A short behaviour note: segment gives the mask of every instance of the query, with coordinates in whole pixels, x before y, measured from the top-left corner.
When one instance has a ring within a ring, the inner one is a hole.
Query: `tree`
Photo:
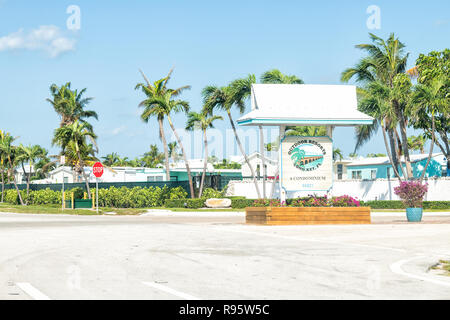
[[[3,132],[0,137],[1,138],[0,143],[0,151],[3,156],[1,157],[6,160],[9,166],[10,173],[12,176],[13,182],[18,195],[19,200],[21,205],[24,206],[25,204],[21,194],[18,187],[15,175],[15,168],[17,163],[16,159],[17,153],[17,147],[13,146],[13,141],[14,143],[15,138],[8,133]]]
[[[251,85],[254,81],[254,76],[250,76],[246,85],[245,80],[234,82],[234,89],[231,84],[227,87],[208,86],[203,89],[202,93],[205,110],[211,114],[217,109],[223,110],[227,113],[230,124],[233,130],[236,142],[251,172],[257,193],[259,199],[261,195],[256,178],[255,172],[253,167],[249,161],[248,157],[243,147],[237,132],[236,127],[231,112],[234,106],[236,106],[241,114],[243,114],[245,110],[245,104],[244,99],[248,94],[248,90],[251,90]],[[241,93],[236,91],[241,90]]]
[[[334,149],[333,150],[333,159],[334,161],[338,161],[339,158],[339,162],[340,160],[341,162],[344,157],[342,151],[338,148]]]
[[[145,167],[154,168],[155,168],[159,165],[164,163],[164,153],[160,153],[158,148],[155,144],[150,146],[150,151],[145,153],[143,156],[142,161]]]
[[[27,199],[29,195],[30,184],[32,175],[32,171],[36,162],[41,159],[45,156],[45,151],[42,147],[38,145],[28,146],[19,145],[17,149],[17,161],[21,163],[23,173],[26,178],[27,184]],[[25,170],[24,163],[28,163],[29,167],[29,171],[27,175]],[[25,203],[28,204],[28,198]]]
[[[378,153],[374,154],[375,153],[369,153],[371,154],[367,154],[366,157],[369,158],[373,158],[386,157],[386,155],[382,153]]]
[[[272,70],[265,72],[261,77],[261,83],[270,84],[301,84],[305,83],[301,79],[294,75],[286,75],[281,72],[277,69],[272,69]]]
[[[342,74],[341,80],[347,82],[353,78],[364,87],[358,89],[360,100],[359,110],[375,117],[377,121],[372,125],[357,129],[357,148],[369,140],[378,129],[382,128],[389,157],[397,177],[401,180],[398,170],[400,153],[404,153],[406,168],[406,175],[408,179],[412,178],[412,170],[407,142],[406,128],[408,124],[405,114],[407,106],[407,93],[411,88],[406,79],[405,70],[409,54],[404,53],[405,46],[392,33],[386,41],[370,33],[372,44],[360,44],[355,47],[366,52],[367,56],[360,60],[355,67],[346,69]],[[397,133],[397,124],[401,133]],[[386,136],[389,135],[389,144]],[[384,109],[382,113],[380,107]],[[400,165],[401,170],[404,166]]]
[[[55,111],[60,117],[60,127],[72,124],[77,120],[86,125],[86,126],[92,132],[92,125],[86,119],[93,118],[98,119],[98,114],[94,111],[85,109],[89,103],[94,99],[92,98],[84,98],[83,96],[87,89],[85,88],[78,92],[78,90],[71,90],[71,83],[69,82],[59,87],[55,84],[51,84],[50,91],[53,99],[46,99],[53,107]]]
[[[210,128],[214,128],[214,122],[218,120],[223,120],[223,117],[219,116],[211,115],[206,107],[201,113],[194,112],[190,112],[188,115],[187,125],[186,126],[186,130],[190,131],[197,130],[201,130],[203,135],[204,141],[204,165],[200,187],[199,194],[199,198],[202,197],[206,174],[208,159],[208,147],[207,130]]]
[[[169,155],[173,162],[176,162],[183,156],[178,153],[178,145],[176,141],[174,141],[168,144],[169,151]]]
[[[413,99],[413,105],[411,115],[415,117],[425,114],[431,116],[431,131],[431,142],[429,155],[424,169],[419,179],[422,181],[424,177],[432,156],[434,147],[436,140],[436,123],[435,118],[437,113],[444,114],[442,115],[448,114],[450,102],[450,93],[441,89],[445,86],[445,79],[441,78],[436,78],[426,84],[418,84],[415,89],[415,93]]]
[[[120,157],[117,152],[112,152],[114,153],[108,154],[104,157],[102,157],[103,161],[103,164],[107,166],[114,166],[119,162],[120,158]]]
[[[415,91],[415,100],[421,100],[420,105],[428,104],[425,100],[434,99],[448,99],[450,90],[450,49],[446,49],[440,52],[432,51],[427,55],[421,54],[417,60],[414,75],[417,79],[418,85]],[[450,131],[450,120],[449,105],[447,101],[447,105],[433,108],[434,112],[435,130],[435,143],[443,153],[447,160],[447,168],[450,168],[450,148],[448,134]],[[427,139],[431,140],[433,135],[431,131],[432,125],[432,116],[430,108],[417,108],[412,111],[411,124],[416,129],[422,129]],[[432,91],[438,89],[438,93]]]
[[[6,165],[7,161],[6,154],[2,151],[1,146],[0,148],[0,166],[1,186],[1,197],[0,202],[3,203],[4,201],[5,181],[5,168],[7,171],[7,167]],[[0,147],[3,141],[5,137],[5,133],[1,130],[0,129]]]
[[[73,165],[80,171],[84,178],[89,199],[91,199],[91,194],[89,184],[89,180],[84,169],[85,160],[94,160],[94,157],[90,157],[88,156],[94,152],[92,145],[87,145],[87,139],[90,139],[94,145],[97,137],[92,131],[86,123],[82,123],[77,120],[73,123],[62,127],[55,130],[54,137],[52,141],[52,145],[57,145],[61,147],[65,155],[74,162]]]
[[[164,121],[167,115],[167,110],[163,102],[166,94],[170,90],[172,97],[176,97],[183,91],[190,88],[190,86],[184,86],[177,89],[168,89],[167,86],[173,71],[172,69],[166,77],[156,81],[152,85],[144,73],[140,71],[146,83],[140,83],[136,85],[136,90],[141,89],[143,93],[148,97],[138,105],[144,109],[141,115],[141,119],[146,123],[148,123],[150,118],[156,118],[159,125],[159,137],[163,145],[165,158],[166,180],[170,182],[170,176],[169,153],[164,130]]]
[[[412,136],[408,137],[408,145],[411,150],[418,151],[422,154],[425,153],[425,144],[427,141],[428,140],[426,136],[422,135],[418,135],[420,136]]]

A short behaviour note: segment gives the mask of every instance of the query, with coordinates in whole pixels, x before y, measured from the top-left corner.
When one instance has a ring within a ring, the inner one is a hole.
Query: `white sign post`
[[[328,137],[308,137],[288,136],[283,139],[281,146],[281,176],[280,174],[281,187],[287,192],[327,192],[332,188],[333,182],[333,177],[332,173],[333,161],[332,157],[333,151],[332,140]]]

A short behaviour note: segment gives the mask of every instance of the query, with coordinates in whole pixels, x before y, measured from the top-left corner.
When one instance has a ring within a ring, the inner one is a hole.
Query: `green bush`
[[[373,201],[360,202],[362,206],[368,206],[374,209],[406,209],[402,201],[392,200],[377,200]],[[423,209],[432,209],[445,210],[450,209],[450,201],[423,201]]]
[[[224,194],[222,191],[218,191],[214,189],[210,188],[206,188],[203,192],[202,197],[204,199],[219,199],[223,198]]]
[[[247,207],[253,207],[255,200],[242,198],[231,198],[232,202],[232,208],[235,209],[243,209]]]
[[[206,205],[204,204],[205,200],[203,199],[168,199],[167,201],[166,199],[164,206],[167,208],[179,208],[198,209],[202,208]]]

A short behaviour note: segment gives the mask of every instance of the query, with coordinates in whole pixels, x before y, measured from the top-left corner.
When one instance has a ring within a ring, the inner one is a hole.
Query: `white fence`
[[[343,180],[335,181],[331,194],[334,196],[349,195],[364,201],[375,200],[400,200],[394,193],[394,187],[398,186],[398,180],[377,179],[368,181],[354,180]],[[423,181],[428,183],[428,187],[429,191],[426,195],[425,200],[430,201],[450,201],[450,177],[442,178],[430,179]],[[231,181],[227,190],[227,195],[232,196],[244,196],[249,199],[257,199],[257,194],[256,189],[252,181]],[[270,197],[273,182],[266,182],[266,191],[267,197]],[[308,192],[304,193],[300,193],[288,194],[289,199],[301,196],[308,196]],[[274,198],[279,198],[278,183],[275,189]],[[262,181],[259,181],[259,187],[261,194],[263,193]]]

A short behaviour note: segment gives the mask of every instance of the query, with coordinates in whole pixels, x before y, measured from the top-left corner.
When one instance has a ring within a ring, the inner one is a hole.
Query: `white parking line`
[[[16,283],[16,285],[28,295],[35,300],[51,300],[50,298],[41,292],[29,283]]]
[[[178,297],[187,300],[201,300],[200,298],[181,292],[168,287],[163,285],[151,282],[143,282],[143,284],[154,288],[160,290]]]
[[[409,262],[422,258],[424,258],[424,256],[418,256],[412,258],[401,260],[390,265],[390,268],[393,273],[407,277],[419,280],[430,282],[439,285],[447,287],[450,287],[450,282],[442,281],[424,276],[415,275],[415,274],[408,273],[402,270],[402,265]]]

